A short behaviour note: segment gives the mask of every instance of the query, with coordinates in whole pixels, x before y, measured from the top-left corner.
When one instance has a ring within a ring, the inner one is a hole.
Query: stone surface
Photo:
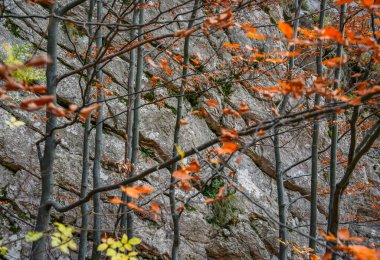
[[[181,219],[181,259],[274,259],[278,249],[277,236],[277,194],[274,174],[274,155],[271,141],[266,140],[253,147],[247,155],[240,154],[233,156],[242,158],[239,164],[231,161],[229,168],[235,171],[235,179],[244,194],[237,192],[234,196],[232,214],[226,216],[228,224],[220,227],[213,219],[218,212],[213,207],[204,203],[205,197],[200,193],[192,199]],[[0,227],[0,240],[11,241],[19,239],[31,229],[39,202],[39,164],[35,145],[44,130],[44,124],[27,113],[7,111],[1,102],[0,115],[0,190],[1,210]],[[209,114],[204,118],[190,115],[195,108],[185,99],[185,118],[190,124],[181,128],[180,147],[184,150],[197,146],[215,137],[221,128],[244,128],[252,120],[261,120],[271,115],[271,104],[266,103],[239,84],[234,84],[232,94],[223,96],[222,86],[208,91],[198,99],[200,109],[204,107]],[[141,150],[138,171],[148,168],[169,158],[172,153],[176,98],[164,100],[164,107],[146,103],[141,110],[142,119],[140,132]],[[77,124],[56,133],[61,141],[58,147],[54,171],[56,181],[54,199],[63,204],[67,204],[77,199],[79,195],[82,164],[82,147],[83,125]],[[162,215],[157,222],[137,217],[136,234],[143,242],[141,249],[145,258],[170,259],[172,238],[170,213],[167,191],[170,175],[166,169],[148,176],[147,180],[155,189],[156,200],[162,204]],[[310,184],[310,162],[293,168],[287,173],[287,177],[306,176],[290,180],[287,186],[287,202],[293,202],[289,209],[288,224],[302,232],[308,233],[309,201],[304,194]],[[201,57],[212,57],[206,70],[211,71],[230,59],[231,55],[214,48],[228,39],[244,44],[255,44],[267,52],[280,49],[285,50],[286,46],[275,41],[261,47],[260,42],[248,40],[241,31],[233,30],[228,33],[218,32],[209,39],[193,40],[192,54],[199,53]],[[124,114],[116,120],[112,119],[106,121],[101,179],[103,184],[111,184],[118,176],[112,167],[113,162],[122,162],[124,157],[124,142],[123,133],[126,120]],[[311,153],[311,127],[304,126],[297,131],[284,133],[283,138],[283,167],[288,167]],[[380,148],[374,148],[362,162],[362,166],[356,172],[353,180],[380,184]],[[0,22],[0,43],[25,44],[26,40],[36,43],[42,39],[22,20],[15,20],[23,38],[18,38],[5,28],[6,18]],[[125,94],[127,63],[119,58],[106,65],[106,75],[114,77],[114,82],[109,88],[120,95]],[[241,20],[269,24],[283,18],[281,8],[267,10],[257,10],[242,15]],[[72,77],[59,84],[58,95],[67,102],[81,103],[78,78]],[[371,210],[362,207],[369,200],[364,196],[348,196],[343,200],[342,215],[357,214],[370,214]],[[107,204],[107,196],[120,194],[116,191],[103,195],[105,228],[112,229],[118,206]],[[351,222],[350,227],[362,236],[369,236],[374,242],[379,243],[379,227],[375,225],[361,226]],[[242,101],[247,103],[252,113],[240,119],[222,115],[222,108],[236,108]],[[80,223],[80,210],[76,210],[63,214],[53,213],[53,219],[78,227]],[[10,254],[16,258],[23,259],[28,253],[30,245],[22,240],[12,244]],[[125,102],[118,98],[107,103],[105,115],[110,116],[125,111]],[[321,196],[319,200],[320,213],[318,217],[319,227],[325,229],[328,198]],[[59,52],[62,59],[73,46],[61,31]],[[25,122],[25,126],[11,129],[5,123],[12,115]],[[294,232],[289,232],[290,240],[306,246],[308,240]],[[260,33],[271,35],[280,35],[275,26],[259,29]],[[328,146],[327,126],[322,125],[321,147]],[[221,107],[217,109],[206,106],[203,102],[209,98],[215,99]],[[323,171],[319,179],[321,188],[326,188],[329,182]],[[154,90],[156,95],[166,96],[171,91],[161,87]],[[87,37],[75,39],[79,48],[85,48]],[[180,199],[187,199],[196,192],[179,192]],[[18,6],[12,5],[12,13],[24,13]],[[63,73],[70,69],[61,63],[58,72]],[[149,89],[151,82],[144,76],[144,89]],[[340,149],[345,152],[349,143],[344,139]],[[270,79],[264,76],[260,84],[265,85],[270,83]],[[40,7],[34,5],[33,12],[45,13]],[[310,8],[318,8],[317,1],[310,1]],[[163,8],[171,5],[172,1],[164,1]],[[43,20],[37,24],[43,28],[47,25]],[[155,72],[148,64],[144,70]],[[79,66],[78,62],[72,61],[71,66]],[[210,172],[205,172],[203,178],[210,176]],[[181,54],[181,46],[174,50]],[[174,71],[175,76],[180,76],[180,71]],[[42,113],[31,113],[42,118]],[[47,43],[43,39],[42,49]],[[179,88],[176,81],[173,88]],[[248,136],[244,142],[252,140]],[[93,136],[90,144],[93,149]],[[341,177],[342,168],[338,168]],[[320,157],[327,157],[327,152]]]

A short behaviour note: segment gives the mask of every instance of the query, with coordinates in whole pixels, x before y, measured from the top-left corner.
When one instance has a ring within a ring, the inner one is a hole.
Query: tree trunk
[[[333,112],[331,123],[332,130],[331,151],[330,155],[331,159],[330,166],[330,189],[329,208],[329,212],[331,213],[333,209],[335,189],[336,187],[336,179],[337,157],[338,127],[336,123],[337,118],[337,114]],[[346,4],[341,5],[340,18],[340,32],[344,33],[345,19],[345,14],[347,6]],[[341,65],[335,71],[333,88],[336,89],[339,87],[341,74]],[[337,50],[337,57],[342,58],[343,46],[342,44],[338,43]],[[331,228],[332,222],[332,215],[333,214],[329,214],[328,223],[328,230],[332,229]]]
[[[103,112],[104,95],[101,88],[97,88],[97,101],[100,105],[97,111],[96,123],[95,146],[95,154],[93,170],[93,190],[101,186],[100,182],[101,162],[103,147],[103,121],[104,117]],[[93,229],[94,227],[93,237],[94,243],[93,241],[92,259],[95,260],[100,258],[100,252],[96,249],[101,242],[101,230],[102,226],[101,221],[101,216],[102,212],[101,205],[100,194],[96,194],[93,199],[94,211],[94,220]],[[103,10],[103,5],[102,0],[97,0],[97,20],[99,23],[102,22]],[[102,41],[102,30],[100,26],[97,31],[96,44],[98,50],[100,50],[103,44]],[[98,64],[96,68],[96,78],[99,85],[103,84],[103,77],[101,69],[101,64]]]
[[[46,124],[46,132],[47,137],[45,141],[43,156],[40,160],[41,184],[41,192],[40,205],[37,216],[35,231],[38,232],[47,232],[50,218],[50,211],[51,207],[44,206],[51,198],[53,190],[53,185],[54,181],[53,176],[53,167],[56,150],[56,144],[55,134],[51,132],[56,128],[57,122],[57,117],[47,111],[46,116],[48,120]],[[51,63],[47,65],[46,74],[48,91],[47,94],[56,97],[56,90],[57,84],[56,80],[57,76],[57,36],[59,20],[52,16],[49,18],[47,47],[47,53],[51,59]],[[31,259],[38,260],[46,259],[46,247],[47,237],[43,236],[42,238],[34,242],[32,246],[32,250]],[[51,14],[56,13],[56,6],[55,4],[51,6]]]
[[[133,108],[135,75],[136,69],[135,71],[136,55],[136,51],[134,48],[130,53],[129,71],[128,86],[128,100],[126,132],[125,154],[124,163],[130,163],[131,161],[132,148],[133,132],[133,126],[134,122],[133,117]],[[123,232],[129,229],[128,228],[127,218],[128,214],[128,209],[125,205],[121,205],[121,211],[122,213],[120,226]],[[132,25],[133,26],[137,24],[138,14],[138,7],[136,6],[133,12]],[[131,41],[137,37],[135,29],[131,29],[131,34],[130,32]],[[122,196],[122,201],[128,201],[127,196],[124,192]]]
[[[88,190],[89,168],[89,147],[90,125],[91,115],[87,115],[84,129],[83,146],[82,168],[81,187],[81,192],[80,197],[82,198],[86,195]],[[87,248],[88,242],[87,238],[88,236],[89,212],[87,203],[84,203],[81,207],[82,220],[80,238],[79,245],[78,260],[85,260],[87,253]],[[89,35],[89,39],[87,57],[86,61],[89,60],[92,53],[91,49],[93,32],[92,24],[88,26]],[[91,87],[92,83],[90,79],[89,80],[86,87],[85,94],[85,104],[91,103]],[[88,20],[91,24],[92,20],[92,17],[95,4],[95,0],[91,0],[89,9],[88,14]],[[89,69],[87,74],[91,75],[92,71],[93,70]]]
[[[276,173],[277,193],[278,203],[279,217],[279,221],[281,224],[279,228],[279,238],[281,241],[279,244],[279,259],[283,260],[287,258],[287,245],[285,244],[287,240],[287,236],[286,219],[287,219],[285,197],[286,197],[286,193],[284,185],[284,179],[282,171],[282,164],[281,157],[280,144],[279,129],[275,127],[273,140],[275,153],[275,169]],[[295,39],[297,36],[297,32],[299,24],[299,18],[303,1],[301,0],[300,1],[296,0],[295,2],[296,6],[296,10],[295,19],[293,26],[294,33],[292,38]],[[282,117],[285,113],[289,97],[285,95],[281,103],[280,114]],[[291,57],[289,63],[288,72],[289,70],[289,79],[291,79],[292,71],[294,67],[294,57]],[[292,53],[295,49],[295,44],[289,49]]]
[[[172,156],[174,157],[178,155],[176,147],[179,141],[180,125],[180,121],[182,118],[183,103],[186,85],[187,85],[188,67],[190,55],[189,56],[190,35],[185,37],[183,63],[182,79],[180,91],[177,100],[177,108],[176,121],[174,133],[174,140],[173,145]],[[178,260],[178,252],[180,244],[180,233],[179,226],[180,216],[176,209],[175,187],[176,179],[171,176],[170,181],[170,188],[169,192],[170,200],[170,205],[173,224],[173,233],[172,256],[172,260]],[[188,24],[188,29],[191,29],[194,23],[194,20],[196,17],[199,1],[200,0],[195,0],[193,9],[190,20]],[[171,167],[171,175],[176,171],[177,167],[177,163],[173,163]]]
[[[310,218],[310,230],[309,234],[310,236],[309,243],[309,247],[315,250],[316,248],[317,224],[317,205],[318,201],[317,199],[318,177],[318,156],[319,134],[319,120],[315,118],[313,125],[312,150],[311,189]],[[323,78],[323,67],[322,63],[323,51],[323,44],[321,40],[318,40],[317,55],[316,60],[317,68],[317,72],[318,78]],[[322,0],[320,6],[319,29],[324,29],[325,19],[326,0]],[[315,99],[314,106],[319,106],[320,102],[320,95],[316,93]]]
[[[140,116],[140,104],[141,98],[142,80],[144,64],[144,50],[143,46],[139,46],[137,52],[137,68],[135,88],[135,98],[133,114],[133,127],[132,140],[131,163],[133,168],[131,174],[132,177],[136,170],[136,165],[138,160],[139,142]],[[127,216],[127,234],[130,239],[134,236],[134,228],[133,224],[134,220],[132,212],[128,211]],[[144,11],[143,7],[145,3],[145,0],[139,0],[139,18],[138,25],[144,25]],[[138,41],[143,41],[143,27],[144,26],[139,26],[138,33]],[[127,203],[132,202],[132,198],[127,197]]]

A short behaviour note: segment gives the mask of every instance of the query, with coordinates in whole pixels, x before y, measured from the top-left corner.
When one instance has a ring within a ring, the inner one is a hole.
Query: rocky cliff
[[[180,251],[181,259],[276,259],[278,248],[278,225],[274,221],[278,216],[273,144],[271,140],[266,139],[255,145],[244,153],[235,155],[240,161],[232,160],[227,166],[242,189],[224,201],[209,205],[204,203],[206,194],[198,193],[186,207],[180,222],[181,244]],[[197,146],[217,136],[222,128],[244,129],[252,120],[258,121],[272,116],[271,104],[246,88],[243,84],[229,82],[235,72],[233,66],[219,74],[215,72],[222,66],[230,64],[234,56],[223,49],[223,42],[240,42],[242,46],[247,44],[266,52],[288,49],[285,44],[277,41],[261,41],[248,39],[239,29],[229,29],[204,37],[191,37],[191,54],[208,60],[202,68],[202,73],[215,73],[214,87],[208,89],[204,82],[199,84],[203,94],[192,93],[185,98],[184,119],[190,123],[181,129],[180,147],[184,150]],[[0,239],[6,241],[21,238],[32,228],[39,204],[40,180],[36,143],[44,134],[43,112],[29,113],[12,109],[7,102],[0,101]],[[173,75],[164,75],[161,70],[147,63],[145,67],[143,105],[141,109],[140,152],[138,170],[146,169],[171,157],[176,108],[175,92],[180,83],[179,79],[152,89],[151,75],[159,75],[167,82],[180,76],[180,69],[173,69]],[[112,82],[107,88],[112,93],[111,98],[106,104],[106,115],[110,117],[104,124],[104,148],[101,177],[103,184],[112,184],[121,177],[115,163],[122,163],[124,156],[124,139],[126,92],[125,88],[128,74],[128,54],[114,59],[105,66],[104,73]],[[82,150],[83,124],[77,123],[57,132],[59,141],[54,171],[55,184],[53,197],[60,203],[67,204],[77,199],[80,193],[80,181],[82,165]],[[148,259],[170,259],[172,233],[168,194],[166,190],[170,177],[169,170],[161,170],[147,177],[146,181],[155,189],[155,199],[164,205],[158,221],[136,217],[136,236],[142,238],[141,255]],[[298,231],[308,234],[309,211],[310,160],[289,169],[286,175],[285,187],[287,192],[288,212],[288,224]],[[31,50],[44,51],[46,47],[46,32],[47,20],[38,18],[18,19],[0,18],[0,44],[9,43],[14,46],[32,43]],[[361,224],[349,216],[365,217],[377,215],[376,211],[371,208],[366,191],[377,194],[376,188],[367,187],[344,197],[342,208],[342,222],[359,236],[367,237],[379,244],[380,227],[369,223]],[[238,14],[236,22],[268,25],[258,29],[261,34],[281,37],[276,22],[293,16],[291,6],[272,5],[263,3]],[[311,154],[311,133],[310,121],[284,132],[281,138],[284,170]],[[84,28],[70,27],[70,31],[62,25],[59,34],[59,74],[78,68],[81,64],[69,55],[76,48],[83,51],[88,41]],[[352,183],[370,183],[376,187],[380,182],[380,148],[374,148],[364,157],[355,173]],[[61,81],[58,91],[58,103],[63,106],[72,103],[82,104],[78,75]],[[31,5],[24,2],[6,0],[3,7],[5,14],[26,15],[47,15],[47,10],[38,5]],[[112,231],[118,206],[108,203],[108,198],[120,192],[103,193],[105,230]],[[53,220],[80,227],[80,208],[64,214],[53,212]],[[9,247],[11,257],[25,260],[31,245],[20,239]],[[318,219],[319,227],[326,230],[328,195],[320,195],[318,203],[319,214]],[[310,16],[301,20],[302,26],[310,27],[312,22],[310,15],[319,8],[318,1],[306,1],[301,14]],[[223,108],[236,109],[241,102],[247,103],[251,112],[239,118],[223,115]],[[319,181],[321,190],[328,188],[328,168],[321,162]],[[85,20],[87,6],[83,5],[68,15],[71,19]],[[328,126],[323,122],[320,145],[321,150],[329,145]],[[291,230],[288,239],[301,245],[308,245],[308,239]],[[262,86],[271,85],[272,75],[256,73]],[[5,124],[12,116],[24,122],[24,126],[12,128]],[[308,66],[300,61],[296,61],[298,74],[307,73]],[[162,1],[160,7],[164,10],[183,1]],[[204,104],[205,99],[214,99],[221,105],[217,109]],[[343,138],[338,149],[345,155],[349,142]],[[193,110],[205,108],[208,114],[203,117],[192,115]],[[166,55],[147,47],[145,51],[147,56]],[[214,192],[220,184],[215,180],[209,184],[207,192]],[[156,32],[162,34],[178,29],[175,24]],[[182,53],[182,44],[169,48],[172,53]],[[190,195],[181,191],[178,195],[179,201],[187,199]],[[12,95],[13,100],[23,99],[23,92]],[[169,12],[161,20],[173,18],[176,14]],[[252,137],[244,137],[240,142],[247,143],[252,142]],[[329,156],[328,150],[320,155],[321,161]],[[148,9],[148,18],[155,15],[155,9]],[[174,96],[158,102],[151,102],[167,96]],[[286,72],[286,66],[281,64],[279,71]],[[342,176],[341,165],[337,175]],[[192,7],[185,5],[182,11]],[[161,43],[169,44],[169,40]]]

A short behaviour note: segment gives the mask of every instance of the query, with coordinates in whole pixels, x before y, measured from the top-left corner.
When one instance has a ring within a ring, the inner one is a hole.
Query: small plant
[[[211,204],[213,215],[208,221],[212,224],[214,224],[220,227],[225,227],[231,225],[236,225],[239,220],[237,214],[238,209],[236,206],[236,200],[234,194],[231,193],[226,196],[228,197],[216,201]],[[212,199],[217,197],[221,187],[225,186],[225,182],[220,176],[212,181],[210,185],[206,186],[205,190],[202,194]]]
[[[9,43],[5,43],[2,45],[5,51],[5,55],[0,54],[0,58],[3,59],[4,63],[8,65],[14,65],[19,66],[23,65],[24,61],[28,59],[32,56],[31,49],[32,45],[30,44],[20,45],[16,44],[10,45]],[[30,67],[24,67],[19,69],[18,69],[13,72],[12,73],[13,78],[17,80],[22,81],[29,83],[32,83],[36,81],[46,81],[45,72],[43,69],[37,69]]]
[[[133,250],[133,246],[137,245],[141,243],[141,239],[134,237],[128,240],[128,238],[126,234],[124,234],[120,240],[119,240],[112,238],[103,238],[102,241],[103,243],[98,246],[97,250],[100,251],[106,251],[106,256],[112,257],[111,258],[111,260],[117,260],[121,259],[132,260],[137,260],[138,258],[136,257],[138,253],[134,251]]]
[[[144,158],[153,158],[154,156],[154,152],[152,150],[145,148],[141,147],[141,152]]]
[[[216,225],[220,227],[226,227],[231,225],[235,225],[239,222],[238,213],[237,215],[238,209],[236,206],[236,199],[234,195],[230,195],[224,199],[220,200],[217,201],[211,204],[213,215],[213,217],[208,221],[211,223]]]
[[[70,253],[70,250],[75,250],[77,249],[77,245],[74,240],[73,238],[73,234],[75,231],[72,227],[56,222],[54,224],[56,227],[56,232],[52,234],[51,239],[51,246],[55,248],[56,247],[58,247],[63,253],[68,254]]]

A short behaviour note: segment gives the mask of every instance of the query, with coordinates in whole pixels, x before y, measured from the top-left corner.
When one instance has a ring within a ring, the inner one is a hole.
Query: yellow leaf
[[[107,249],[108,247],[108,245],[104,243],[103,243],[99,245],[97,249],[99,251],[103,251]]]
[[[121,241],[123,244],[129,243],[128,242],[128,236],[125,234],[123,234]]]
[[[137,245],[141,243],[141,239],[137,238],[138,237],[134,237],[129,240],[129,244],[133,245]]]
[[[107,248],[106,256],[111,256],[111,257],[116,255],[117,254],[115,250],[110,248],[108,250]]]
[[[14,117],[12,116],[9,121],[6,121],[6,124],[11,128],[15,128],[20,126],[25,125],[25,122],[21,121],[19,121]]]
[[[179,155],[180,155],[181,159],[184,159],[185,158],[185,154],[176,144],[175,146],[176,150]]]
[[[43,232],[39,232],[31,231],[25,236],[26,241],[29,242],[33,242],[38,240],[43,236]]]
[[[68,246],[68,245],[66,242],[64,245],[63,243],[60,247],[59,245],[59,248],[63,253],[68,254],[70,253]]]

